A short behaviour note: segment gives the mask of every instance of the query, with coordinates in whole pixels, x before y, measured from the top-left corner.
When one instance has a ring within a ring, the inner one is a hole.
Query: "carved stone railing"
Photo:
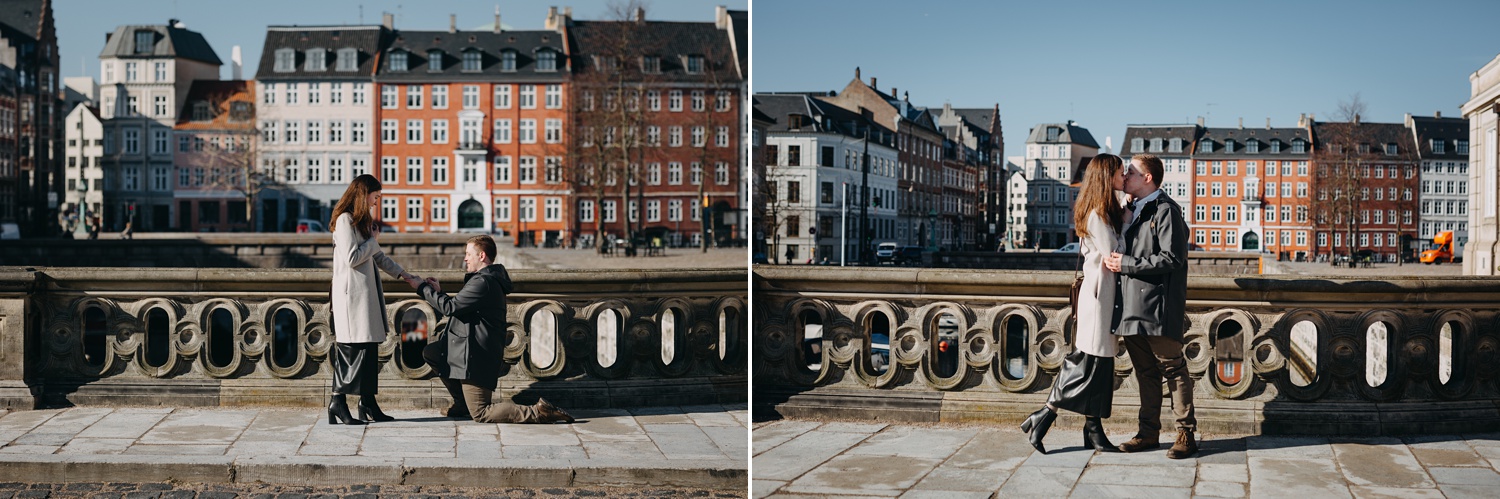
[[[92,240],[52,239],[28,239],[7,241],[0,245],[0,260],[4,265],[32,267],[72,267],[105,265],[120,267],[221,268],[330,268],[333,255],[332,235],[326,233],[144,233],[131,240],[111,238]],[[379,240],[385,253],[410,268],[461,268],[465,242],[472,234],[408,233],[383,233]],[[502,240],[497,260],[511,268],[517,268],[513,253]]]
[[[329,270],[50,268],[34,270],[0,267],[0,407],[25,408],[67,405],[171,405],[175,406],[312,405],[325,404],[331,379],[327,357],[334,340],[328,325]],[[509,342],[502,357],[513,366],[499,384],[502,392],[524,402],[542,395],[564,407],[613,407],[744,402],[746,397],[747,320],[744,270],[594,271],[517,271],[511,271],[517,289],[508,298]],[[428,334],[443,321],[400,280],[384,282],[391,333],[379,347],[381,402],[394,407],[437,407],[448,397],[420,356]],[[434,274],[451,292],[461,287],[462,273],[449,271]]]
[[[1186,350],[1200,428],[1206,431],[1251,434],[1349,434],[1456,433],[1500,430],[1500,392],[1497,388],[1500,278],[1392,278],[1377,281],[1331,278],[1194,275],[1189,279]],[[1065,355],[1073,349],[1067,294],[1073,273],[918,269],[853,269],[761,266],[754,267],[753,406],[762,420],[780,415],[918,421],[987,421],[1014,424],[1042,404]],[[1133,429],[1140,400],[1129,359],[1123,350],[1116,361],[1115,408],[1108,424],[1120,430]],[[1066,412],[1063,425],[1078,425],[1081,419]]]

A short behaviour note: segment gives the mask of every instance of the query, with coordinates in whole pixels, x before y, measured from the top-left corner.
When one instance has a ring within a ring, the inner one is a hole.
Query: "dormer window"
[[[390,58],[388,68],[391,71],[403,72],[408,71],[408,53],[402,50],[395,50],[390,53]]]
[[[1153,138],[1151,143],[1151,147],[1150,152],[1161,152],[1163,143],[1161,138]]]
[[[230,102],[230,108],[229,121],[232,123],[246,122],[250,120],[252,112],[250,102],[242,101]]]
[[[1359,144],[1357,147],[1358,154],[1370,154],[1370,144]]]
[[[1246,152],[1254,154],[1259,152],[1259,141],[1251,139],[1246,144]]]
[[[1170,152],[1179,153],[1183,151],[1183,143],[1182,139],[1178,138],[1173,138],[1170,143]]]
[[[1305,148],[1306,144],[1304,140],[1300,139],[1295,139],[1292,144],[1292,153],[1296,154],[1300,154],[1305,153]]]
[[[275,51],[275,63],[274,72],[291,72],[295,70],[296,53],[294,49],[288,48],[282,48]]]
[[[468,49],[462,53],[462,70],[468,72],[476,72],[481,70],[482,54],[480,51],[473,49]]]
[[[1210,153],[1214,152],[1214,143],[1210,140],[1206,140],[1201,143],[1200,149],[1204,153]]]
[[[1398,151],[1397,144],[1393,143],[1387,143],[1385,146],[1385,154],[1389,156],[1393,156],[1397,155]]]
[[[426,52],[428,60],[427,69],[430,72],[440,72],[443,68],[443,53],[441,50],[433,49]]]
[[[1144,149],[1144,139],[1140,138],[1134,138],[1131,142],[1131,152],[1142,152]]]
[[[156,33],[151,30],[137,30],[135,34],[134,54],[140,55],[147,54],[151,54],[154,52],[155,38]]]
[[[204,122],[212,120],[212,115],[209,104],[204,101],[197,101],[193,103],[192,110],[192,121],[199,122]]]
[[[1224,151],[1222,152],[1229,153],[1233,153],[1235,149],[1235,144],[1234,140],[1230,139],[1226,139],[1224,142]]]
[[[352,48],[344,48],[337,51],[336,71],[356,71],[358,64],[358,53],[356,49]]]
[[[517,65],[517,52],[513,50],[508,49],[501,51],[501,71],[506,72],[512,72],[516,71]]]
[[[307,60],[306,69],[309,71],[326,71],[326,61],[327,51],[320,48],[315,48],[307,51]]]
[[[687,55],[686,72],[690,74],[702,74],[704,70],[704,57],[701,55]]]
[[[1445,141],[1438,139],[1431,139],[1430,141],[1432,153],[1435,154],[1445,154]]]
[[[642,56],[641,69],[643,73],[652,74],[657,74],[661,73],[661,58],[657,56]]]
[[[1281,153],[1281,141],[1274,139],[1270,141],[1271,153]]]
[[[1048,127],[1046,134],[1046,140],[1049,142],[1054,142],[1058,140],[1061,133],[1061,129],[1057,127]]]
[[[557,54],[555,51],[548,49],[542,49],[537,54],[537,71],[557,71]]]

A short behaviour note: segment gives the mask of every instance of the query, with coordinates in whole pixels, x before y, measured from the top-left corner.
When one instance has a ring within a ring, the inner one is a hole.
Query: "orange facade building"
[[[239,80],[195,80],[191,86],[174,127],[175,136],[173,189],[178,219],[174,225],[175,230],[191,232],[236,232],[249,230],[249,214],[245,195],[246,175],[255,164],[254,157],[258,136],[255,126],[255,82]]]
[[[1187,215],[1191,233],[1190,242],[1206,250],[1231,251],[1265,251],[1291,258],[1308,258],[1312,253],[1313,224],[1310,217],[1312,176],[1311,147],[1306,128],[1205,128],[1192,158],[1192,202]]]

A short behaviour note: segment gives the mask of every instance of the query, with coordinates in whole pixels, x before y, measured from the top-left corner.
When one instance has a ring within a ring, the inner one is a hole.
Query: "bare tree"
[[[1359,126],[1360,117],[1366,110],[1366,105],[1357,93],[1346,101],[1340,101],[1334,118],[1339,122],[1319,123],[1314,125],[1314,163],[1317,167],[1314,178],[1317,192],[1312,202],[1316,225],[1330,227],[1336,232],[1341,231],[1345,234],[1347,255],[1353,257],[1356,234],[1360,233],[1360,210],[1365,200],[1361,194],[1362,183],[1360,177],[1360,169],[1375,159],[1369,148],[1370,138],[1368,130]],[[1330,254],[1337,249],[1337,244],[1330,244]]]
[[[700,239],[700,252],[706,252],[710,244],[710,239],[716,239],[721,235],[713,233],[715,225],[709,214],[710,207],[706,193],[710,175],[716,176],[718,163],[733,164],[738,158],[736,148],[718,147],[718,128],[722,126],[732,129],[731,125],[739,119],[740,113],[719,112],[721,99],[728,99],[731,107],[738,97],[732,94],[732,69],[723,63],[733,56],[724,52],[719,45],[705,43],[701,50],[704,62],[702,85],[704,98],[708,100],[703,111],[693,114],[694,127],[700,127],[704,130],[705,144],[692,144],[698,153],[698,163],[702,166],[703,176],[699,179],[696,200],[699,204],[704,237]],[[713,173],[708,170],[714,168]]]
[[[263,191],[279,187],[274,173],[276,165],[257,165],[261,133],[254,127],[255,108],[253,93],[241,93],[218,91],[205,93],[203,101],[207,106],[208,116],[194,116],[216,123],[190,139],[193,156],[190,167],[194,185],[200,185],[204,191],[220,191],[226,197],[242,197],[245,201],[245,220],[249,227],[255,227],[254,210],[256,202]]]

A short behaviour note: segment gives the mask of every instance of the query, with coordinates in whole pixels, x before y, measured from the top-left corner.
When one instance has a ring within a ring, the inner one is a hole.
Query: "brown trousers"
[[[1187,371],[1182,342],[1176,339],[1157,336],[1132,335],[1124,337],[1124,345],[1131,361],[1140,392],[1139,428],[1138,435],[1143,438],[1159,438],[1161,431],[1161,417],[1164,378],[1171,397],[1171,406],[1178,430],[1196,431],[1196,423],[1193,401],[1193,380]]]
[[[507,400],[499,403],[493,403],[492,398],[494,390],[488,387],[476,385],[466,381],[461,381],[464,401],[473,421],[483,423],[539,423],[538,412],[534,406],[515,404]],[[444,380],[445,384],[452,383],[458,380]]]

